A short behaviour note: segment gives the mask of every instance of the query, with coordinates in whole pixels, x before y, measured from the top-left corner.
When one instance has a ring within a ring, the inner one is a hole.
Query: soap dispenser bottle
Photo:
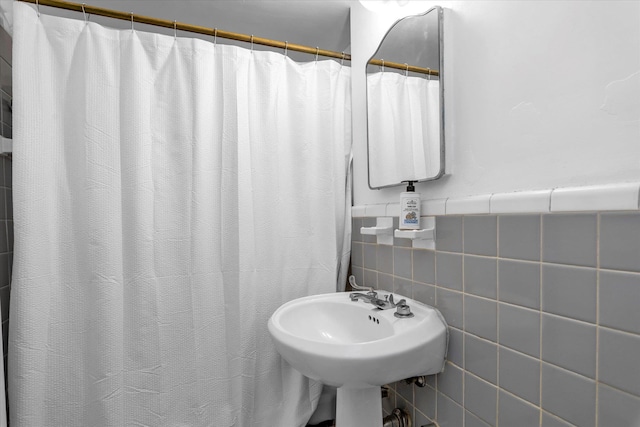
[[[414,181],[402,181],[408,183],[406,191],[401,193],[400,198],[400,206],[399,229],[420,229],[420,211],[421,205],[420,198],[420,194],[415,192],[415,188],[413,185]]]

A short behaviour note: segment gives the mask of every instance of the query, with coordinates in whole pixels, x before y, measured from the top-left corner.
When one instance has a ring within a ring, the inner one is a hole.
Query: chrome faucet
[[[353,289],[368,290],[366,294],[359,292],[354,292],[350,294],[351,301],[355,301],[362,300],[373,305],[378,309],[383,310],[397,308],[396,317],[412,317],[413,315],[410,310],[410,307],[406,304],[406,300],[402,299],[395,304],[393,294],[386,295],[384,299],[378,298],[376,290],[375,292],[372,288],[356,285],[355,278],[353,275],[349,277],[349,282]]]
[[[387,301],[378,298],[376,291],[371,291],[365,294],[358,292],[351,293],[350,296],[351,301],[363,300],[363,301],[371,304],[378,308],[383,309],[385,308],[385,304]]]
[[[358,292],[351,293],[350,296],[351,301],[362,300],[373,305],[378,308],[383,310],[388,309],[395,308],[399,306],[405,305],[406,301],[405,299],[400,300],[397,304],[394,303],[394,299],[392,294],[385,296],[385,299],[381,299],[377,297],[377,293],[375,291],[371,291],[365,294]]]

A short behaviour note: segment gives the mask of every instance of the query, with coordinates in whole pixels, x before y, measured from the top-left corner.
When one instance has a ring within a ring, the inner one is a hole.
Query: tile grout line
[[[437,234],[436,236],[434,250],[434,297],[434,303],[437,308],[438,306],[438,282],[437,259]],[[435,380],[435,399],[434,422],[438,421],[439,395],[439,375],[436,375]],[[464,350],[464,339],[463,341],[463,352]]]
[[[410,254],[410,262],[411,282],[410,286],[411,292],[411,298],[415,299],[414,296],[415,287],[414,268],[414,252],[413,248],[409,248]],[[413,419],[415,420],[415,416],[417,408],[416,407],[416,386],[413,382],[411,385],[412,395],[412,400],[411,404],[412,412]]]
[[[466,362],[464,352],[466,340],[466,327],[465,304],[465,288],[464,265],[464,255],[462,255],[462,319],[463,334],[463,364],[464,366],[462,374],[462,419],[463,425],[466,425],[466,403],[465,399],[466,391],[466,377],[467,373],[466,366]],[[465,217],[466,216],[462,215],[461,220],[461,228],[462,250],[462,254],[464,254],[465,248],[464,229],[465,231]]]
[[[598,427],[599,423],[599,360],[600,356],[599,352],[600,344],[599,346],[600,338],[600,268],[601,262],[600,258],[601,220],[601,213],[597,212],[596,228],[597,226],[596,233],[596,326],[595,371],[595,414],[594,425]]]
[[[503,261],[520,263],[525,264],[541,264],[555,266],[559,266],[580,269],[589,269],[593,270],[597,269],[609,272],[640,275],[640,270],[628,270],[617,268],[605,268],[594,265],[584,265],[556,262],[524,259],[482,255],[470,253],[466,253],[450,251],[437,251],[444,254],[460,255],[479,258],[496,260],[499,262]],[[421,249],[429,251],[431,249]]]
[[[496,427],[499,427],[499,415],[501,382],[500,381],[500,349],[501,345],[500,334],[500,314],[499,293],[500,275],[498,265],[498,261],[496,261],[496,346],[496,378],[497,392],[495,413],[496,419]],[[496,256],[500,256],[500,223],[501,225],[500,216],[496,216]]]
[[[542,358],[542,298],[543,278],[542,271],[544,232],[544,215],[539,215],[539,227],[540,231],[539,242],[539,258],[540,262],[539,265],[539,305],[538,309],[539,323],[539,349],[538,353],[539,367],[539,401],[538,405],[539,409],[539,418],[540,426],[542,427],[543,410],[542,407],[542,393],[543,389],[542,378],[543,369]]]

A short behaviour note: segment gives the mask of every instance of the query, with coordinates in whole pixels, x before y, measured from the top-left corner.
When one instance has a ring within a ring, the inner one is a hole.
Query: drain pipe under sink
[[[390,415],[384,417],[383,422],[383,427],[413,427],[411,416],[403,409],[395,408]]]

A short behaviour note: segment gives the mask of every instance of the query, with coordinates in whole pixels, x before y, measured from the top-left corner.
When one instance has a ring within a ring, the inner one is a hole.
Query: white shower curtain
[[[283,302],[305,295],[333,291],[344,279],[349,252],[348,167],[350,150],[349,69],[332,60],[298,64],[277,53],[255,51],[198,40],[101,27],[96,24],[36,14],[30,6],[14,4],[14,181],[15,245],[9,347],[9,396],[12,427],[188,426],[289,427],[304,425],[316,404],[321,386],[298,374],[278,357],[266,327],[269,316]]]
[[[440,125],[439,82],[422,77],[407,76],[394,72],[367,73],[368,137],[370,176],[370,182],[374,188],[409,180],[418,180],[437,175],[440,170]]]

